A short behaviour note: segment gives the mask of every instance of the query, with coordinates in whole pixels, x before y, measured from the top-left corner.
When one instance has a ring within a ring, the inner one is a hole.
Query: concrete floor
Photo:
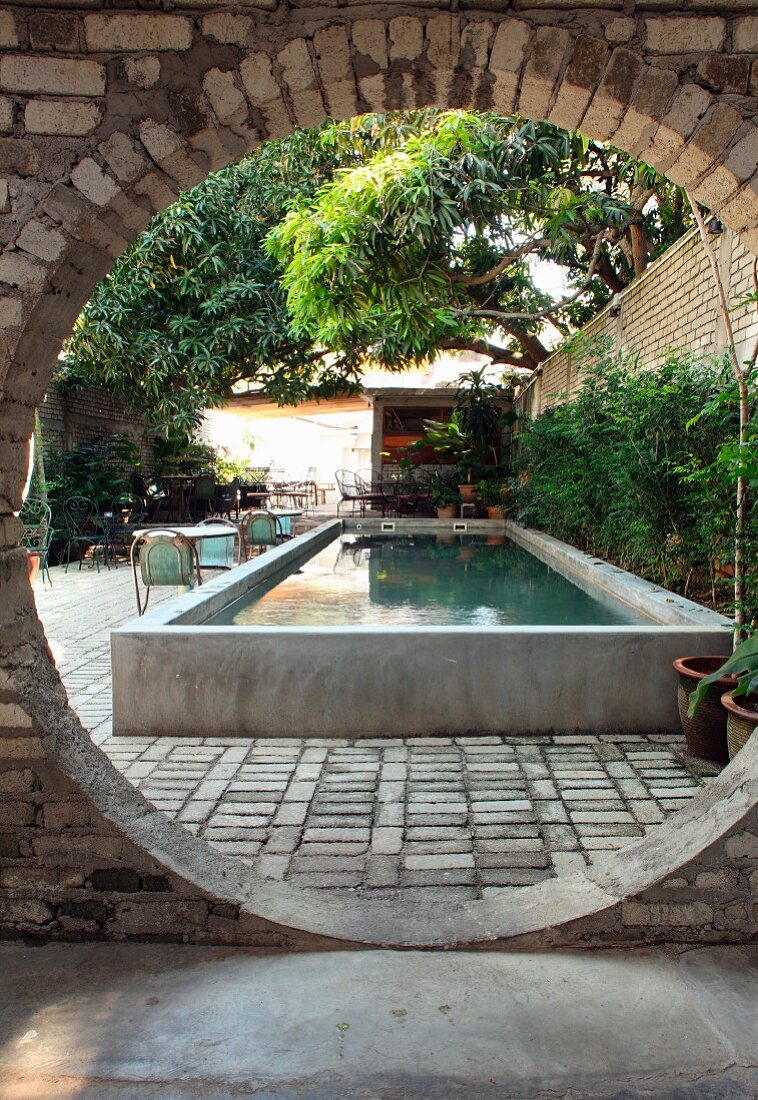
[[[459,1100],[522,1100],[539,1097],[604,1100],[650,1097],[746,1100],[758,1096],[758,949],[713,947],[672,955],[661,949],[632,952],[527,954],[387,952],[374,951],[268,956],[244,950],[141,944],[20,945],[0,944],[0,1096],[5,1100],[133,1100],[210,1100],[246,1096],[267,1100]]]

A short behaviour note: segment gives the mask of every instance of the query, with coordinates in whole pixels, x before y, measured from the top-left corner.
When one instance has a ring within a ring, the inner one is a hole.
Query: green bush
[[[587,344],[579,350],[585,379],[577,396],[524,424],[518,443],[516,500],[520,522],[540,529],[680,593],[733,610],[728,572],[732,562],[735,509],[734,456],[738,419],[736,387],[724,361],[702,361],[673,351],[657,370],[638,369],[633,361],[613,355],[611,348]],[[751,575],[746,586],[747,622],[758,612],[758,577]],[[755,560],[756,508],[753,502],[748,519],[746,561]],[[752,469],[750,502],[758,495],[758,477]]]

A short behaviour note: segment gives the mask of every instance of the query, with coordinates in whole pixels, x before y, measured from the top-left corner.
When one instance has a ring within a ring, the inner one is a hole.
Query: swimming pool
[[[112,633],[114,734],[133,735],[359,738],[507,733],[512,734],[676,731],[679,727],[672,659],[680,656],[731,652],[728,619],[542,534],[504,521],[332,520],[165,604]]]
[[[504,535],[432,533],[416,531],[408,533],[342,533],[293,572],[277,576],[250,591],[207,621],[209,625],[264,626],[334,626],[367,625],[380,627],[419,626],[594,625],[649,624],[654,620],[603,592],[589,593]]]

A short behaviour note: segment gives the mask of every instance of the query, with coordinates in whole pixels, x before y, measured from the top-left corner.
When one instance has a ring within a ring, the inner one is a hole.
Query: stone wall
[[[754,0],[464,0],[450,11],[445,0],[343,7],[313,0],[233,0],[222,9],[205,0],[134,10],[90,0],[46,0],[45,4],[7,3],[0,9],[0,324],[0,840],[0,925],[5,935],[153,937],[294,947],[347,941],[452,943],[533,937],[539,942],[596,943],[614,941],[744,939],[756,934],[749,890],[756,863],[756,755],[749,745],[696,807],[701,817],[640,846],[595,881],[578,877],[561,893],[524,890],[516,914],[495,900],[468,914],[337,904],[255,877],[238,860],[218,855],[153,809],[107,762],[70,711],[34,610],[17,516],[26,475],[29,435],[62,345],[91,289],[125,247],[178,193],[270,137],[361,111],[437,106],[473,106],[545,119],[621,146],[687,187],[758,253],[758,128],[755,124],[758,24]]]
[[[637,356],[641,368],[654,368],[671,349],[691,351],[704,356],[720,356],[726,351],[726,335],[709,262],[696,229],[686,234],[623,291],[581,331],[589,343],[570,344],[552,355],[542,364],[541,373],[533,378],[518,397],[517,406],[519,412],[529,418],[576,393],[581,383],[581,366],[596,339],[600,347],[610,344],[621,353]],[[735,234],[726,230],[711,239],[731,313],[734,334],[740,359],[750,354],[758,336],[758,316],[753,303],[737,304],[752,291],[755,257]]]

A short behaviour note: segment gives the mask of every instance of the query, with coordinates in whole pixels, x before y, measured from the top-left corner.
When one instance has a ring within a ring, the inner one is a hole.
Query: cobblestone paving
[[[54,588],[37,587],[38,606],[73,704],[95,740],[130,781],[161,810],[215,847],[254,863],[264,875],[310,888],[390,894],[398,889],[442,891],[444,897],[479,897],[566,873],[636,838],[684,805],[704,781],[694,777],[674,753],[680,744],[667,737],[601,736],[417,738],[360,741],[227,738],[113,738],[110,733],[110,629],[134,615],[131,575],[122,567],[109,573],[53,571]],[[172,591],[156,590],[150,599],[169,599]]]

